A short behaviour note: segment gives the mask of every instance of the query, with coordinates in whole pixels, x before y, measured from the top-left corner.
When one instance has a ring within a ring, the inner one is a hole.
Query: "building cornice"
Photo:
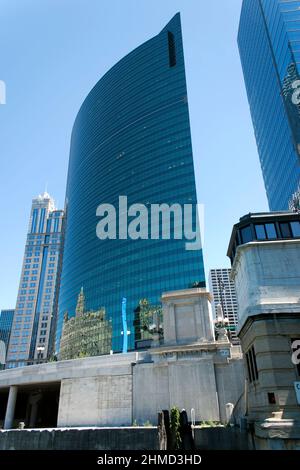
[[[167,292],[162,293],[161,300],[162,301],[169,301],[181,299],[190,298],[189,299],[193,297],[196,298],[200,296],[202,297],[206,297],[209,301],[212,301],[212,295],[205,289],[207,288],[193,288],[189,289],[179,290]]]

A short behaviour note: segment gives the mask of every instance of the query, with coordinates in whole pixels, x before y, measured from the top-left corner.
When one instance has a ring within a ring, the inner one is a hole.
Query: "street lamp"
[[[219,276],[218,279],[218,285],[219,295],[223,312],[223,315],[225,311],[223,299],[223,293],[225,290],[225,285],[221,278]]]
[[[153,320],[152,324],[150,324],[148,328],[149,332],[151,332],[153,336],[152,347],[158,347],[160,344],[160,338],[162,334],[163,330],[163,325],[160,323],[158,313],[156,309],[153,313]]]
[[[42,359],[43,357],[42,358],[42,353],[45,349],[45,347],[43,346],[39,346],[36,348],[38,352],[38,359]]]
[[[226,325],[228,327],[229,322],[229,318],[228,317],[224,317],[225,313],[225,307],[224,303],[223,294],[225,291],[226,287],[220,276],[218,276],[218,284],[219,296],[221,303],[222,315],[224,326]],[[230,331],[229,333],[227,329],[227,334],[228,336],[228,332],[230,336]],[[218,309],[218,306],[217,307]]]
[[[223,310],[221,304],[217,304],[217,313],[215,321],[214,319],[215,328],[217,335],[217,341],[222,341],[229,342],[228,335],[227,327],[228,327],[229,320],[228,318],[224,318]]]

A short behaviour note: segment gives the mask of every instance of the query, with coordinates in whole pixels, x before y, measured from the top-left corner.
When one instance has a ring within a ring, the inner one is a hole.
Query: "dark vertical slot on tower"
[[[169,66],[172,67],[176,65],[176,53],[175,42],[175,38],[173,33],[168,31],[168,39],[169,57]]]

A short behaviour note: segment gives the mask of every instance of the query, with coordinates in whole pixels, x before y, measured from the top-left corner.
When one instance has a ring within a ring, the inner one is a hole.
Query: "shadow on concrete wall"
[[[194,441],[196,450],[251,450],[248,441],[248,432],[241,432],[238,427],[197,427],[197,425],[194,429]]]

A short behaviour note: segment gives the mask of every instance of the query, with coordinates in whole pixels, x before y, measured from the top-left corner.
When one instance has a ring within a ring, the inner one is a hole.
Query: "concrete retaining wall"
[[[190,420],[190,410],[194,407],[197,421],[208,420],[219,421],[219,411],[216,392],[216,386],[214,366],[212,357],[208,357],[202,359],[191,361],[178,361],[153,364],[143,364],[135,366],[133,370],[133,417],[140,425],[147,420],[156,425],[157,413],[163,409],[170,409],[174,406],[187,410]]]
[[[79,428],[67,429],[59,428],[55,429],[25,430],[10,430],[6,431],[0,430],[0,450],[155,450],[159,449],[158,431],[157,427],[133,427],[129,428]]]
[[[245,371],[243,361],[244,360],[238,359],[224,364],[216,364],[215,369],[217,389],[220,411],[220,420],[222,423],[226,423],[226,404],[231,403],[235,405],[241,397],[244,391],[245,375]]]
[[[194,427],[195,449],[200,450],[250,450],[248,443],[248,433],[241,433],[239,428],[216,427],[206,428]]]
[[[132,375],[127,375],[123,374],[118,376],[110,375],[97,377],[66,379],[62,380],[61,385],[58,418],[58,427],[87,426],[131,426],[132,422]]]

